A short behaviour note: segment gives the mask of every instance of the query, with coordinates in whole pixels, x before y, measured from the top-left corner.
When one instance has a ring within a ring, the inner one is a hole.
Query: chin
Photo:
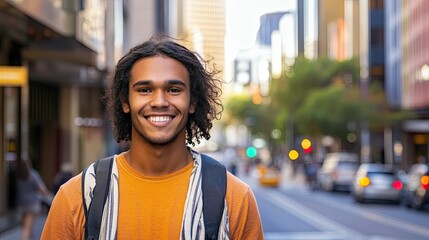
[[[146,138],[144,138],[146,142],[147,142],[153,145],[165,145],[169,144],[173,142],[177,139],[177,136],[175,136],[168,138],[164,137]]]

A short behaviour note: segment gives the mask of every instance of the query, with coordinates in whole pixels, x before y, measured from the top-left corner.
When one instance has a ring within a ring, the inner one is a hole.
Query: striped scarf
[[[194,162],[194,166],[190,178],[188,190],[185,204],[180,237],[181,240],[201,240],[205,239],[205,232],[203,210],[202,183],[201,170],[201,157],[199,153],[193,150],[192,151]],[[107,240],[116,239],[118,212],[118,178],[118,172],[115,155],[113,162],[110,185],[109,193],[104,207],[99,239]],[[92,199],[95,183],[94,164],[91,164],[87,170],[85,176],[85,191],[84,195],[85,199],[85,203],[88,209]],[[230,240],[229,229],[229,223],[227,211],[226,199],[225,201],[222,218],[217,239],[226,240]]]

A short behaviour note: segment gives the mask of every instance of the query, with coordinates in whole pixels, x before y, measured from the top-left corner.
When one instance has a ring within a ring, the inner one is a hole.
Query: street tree
[[[328,135],[345,142],[348,134],[353,132],[357,135],[360,121],[368,121],[371,130],[378,130],[396,123],[410,116],[406,111],[392,111],[388,105],[383,90],[375,84],[370,84],[367,97],[363,93],[359,81],[359,64],[356,58],[343,61],[337,61],[325,58],[320,58],[316,60],[310,60],[303,58],[297,58],[292,66],[285,68],[281,77],[272,80],[271,89],[272,107],[276,113],[276,123],[278,127],[283,129],[287,126],[293,126],[297,134],[316,136]]]
[[[263,137],[263,138],[267,139],[272,128],[274,124],[273,121],[274,118],[266,116],[274,115],[270,111],[270,105],[262,102],[257,104],[252,100],[252,96],[248,94],[236,94],[230,96],[226,99],[225,104],[225,115],[224,119],[227,124],[237,123],[244,124],[249,130],[253,136]]]

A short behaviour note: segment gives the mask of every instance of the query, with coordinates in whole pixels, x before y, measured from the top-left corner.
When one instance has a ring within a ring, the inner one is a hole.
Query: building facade
[[[55,175],[63,163],[69,163],[76,174],[88,163],[105,155],[108,138],[105,131],[109,127],[100,96],[106,84],[106,78],[112,65],[107,57],[113,56],[115,42],[113,38],[114,34],[115,14],[113,2],[102,0],[87,0],[83,1],[65,0],[0,0],[0,174],[0,216],[15,211],[15,187],[17,166],[23,161],[30,161],[35,169],[39,171],[47,186],[51,187]],[[0,226],[1,232],[5,226]],[[123,16],[116,16],[117,20]]]
[[[429,90],[429,70],[429,36],[428,32],[429,28],[429,18],[425,13],[429,8],[429,3],[426,1],[404,1],[397,0],[393,1],[385,1],[386,37],[386,94],[388,98],[389,105],[395,109],[402,109],[414,112],[416,117],[409,119],[392,129],[391,133],[392,137],[392,141],[391,154],[394,159],[402,160],[402,166],[406,169],[413,164],[419,161],[419,157],[423,156],[427,160],[429,156],[429,98],[427,93]],[[400,149],[400,151],[395,151],[395,149]]]
[[[202,1],[196,0],[182,0],[182,20],[183,20],[181,28],[184,31],[180,33],[180,37],[186,39],[188,43],[185,42],[189,47],[200,54],[204,59],[212,59],[215,64],[222,70],[223,70],[225,63],[225,55],[224,51],[225,47],[225,37],[226,33],[225,16],[226,9],[225,8],[225,0]]]

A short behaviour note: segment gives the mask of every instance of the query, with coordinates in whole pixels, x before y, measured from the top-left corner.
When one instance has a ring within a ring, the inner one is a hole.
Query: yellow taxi
[[[258,173],[257,175],[259,182],[262,186],[275,187],[277,187],[280,183],[281,177],[280,172],[278,168],[274,166],[267,166],[260,164],[262,165],[258,165],[257,169]]]

